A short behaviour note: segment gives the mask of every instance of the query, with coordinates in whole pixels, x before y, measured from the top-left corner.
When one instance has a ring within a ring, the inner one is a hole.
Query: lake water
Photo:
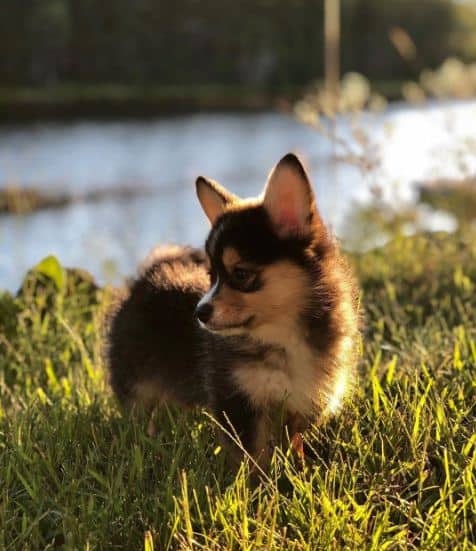
[[[381,164],[378,170],[365,174],[356,168],[335,160],[333,147],[325,137],[288,116],[274,113],[252,114],[201,114],[145,121],[43,123],[0,127],[0,188],[8,185],[35,186],[46,189],[68,190],[76,194],[89,190],[128,186],[152,188],[152,193],[127,199],[111,199],[93,204],[77,202],[61,210],[46,210],[23,216],[0,216],[0,288],[15,290],[27,269],[48,254],[55,254],[64,265],[84,267],[101,281],[117,281],[134,272],[136,264],[158,242],[202,244],[208,227],[195,196],[194,183],[197,175],[202,174],[218,180],[239,195],[248,196],[260,193],[268,171],[277,160],[290,150],[299,152],[308,163],[321,213],[337,234],[341,233],[349,214],[357,203],[365,203],[371,199],[371,185],[380,184],[385,196],[393,201],[412,201],[415,182],[440,177],[456,177],[476,170],[476,101],[414,108],[394,106],[384,114],[366,117],[361,123],[378,147]],[[337,132],[352,143],[351,128],[343,121],[337,121]],[[447,227],[450,221],[437,215],[428,222],[435,227]]]

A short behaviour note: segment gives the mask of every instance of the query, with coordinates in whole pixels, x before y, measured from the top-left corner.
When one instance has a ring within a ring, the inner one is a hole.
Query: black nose
[[[207,323],[207,321],[211,318],[213,311],[213,306],[209,303],[205,303],[201,305],[199,305],[196,309],[195,314],[198,320],[202,322],[203,323]]]

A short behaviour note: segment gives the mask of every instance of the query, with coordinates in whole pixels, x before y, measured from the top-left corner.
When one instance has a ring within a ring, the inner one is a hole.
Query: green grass
[[[204,413],[161,412],[157,439],[146,437],[144,421],[122,417],[106,385],[101,358],[101,317],[109,297],[75,272],[63,273],[51,259],[27,278],[18,299],[4,293],[0,300],[0,548],[17,549],[249,549],[269,550],[370,549],[476,549],[476,326],[476,240],[441,234],[396,239],[383,248],[353,258],[362,284],[366,324],[360,367],[360,382],[355,395],[340,417],[306,435],[317,456],[304,470],[285,451],[277,452],[268,481],[251,485],[246,464],[236,476],[225,470],[223,454],[217,447],[214,425]]]

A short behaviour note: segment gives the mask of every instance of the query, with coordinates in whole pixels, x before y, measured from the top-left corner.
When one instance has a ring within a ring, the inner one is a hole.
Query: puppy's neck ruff
[[[263,326],[253,332],[252,338],[262,345],[270,346],[271,350],[264,361],[245,365],[237,369],[235,375],[236,382],[249,397],[250,401],[257,407],[262,407],[285,402],[289,411],[307,416],[311,411],[315,410],[319,402],[319,396],[313,394],[320,371],[314,367],[319,361],[294,321],[281,326],[271,325]],[[275,351],[281,349],[281,354]]]

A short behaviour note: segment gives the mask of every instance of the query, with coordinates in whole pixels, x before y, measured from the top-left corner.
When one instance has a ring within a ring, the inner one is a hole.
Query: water
[[[154,193],[125,200],[113,199],[92,204],[77,202],[61,210],[47,210],[28,215],[0,217],[0,288],[15,290],[27,269],[48,254],[55,254],[64,265],[85,267],[102,282],[115,281],[134,272],[136,264],[158,242],[202,244],[208,227],[195,196],[194,181],[199,174],[213,177],[241,196],[257,195],[261,190],[268,171],[281,156],[291,150],[301,153],[308,163],[319,207],[325,219],[339,235],[355,202],[365,203],[371,198],[370,185],[382,184],[384,194],[393,201],[413,200],[415,182],[437,177],[452,177],[476,170],[476,101],[418,108],[393,107],[388,113],[363,120],[363,124],[373,141],[380,143],[381,168],[369,174],[333,160],[331,143],[317,132],[296,122],[293,118],[275,113],[253,114],[200,114],[148,121],[44,123],[0,128],[0,187],[12,184],[70,191],[77,194],[88,190],[127,186],[151,187]],[[340,120],[337,131],[348,140],[351,130]],[[440,216],[432,222],[442,227],[449,222]]]

